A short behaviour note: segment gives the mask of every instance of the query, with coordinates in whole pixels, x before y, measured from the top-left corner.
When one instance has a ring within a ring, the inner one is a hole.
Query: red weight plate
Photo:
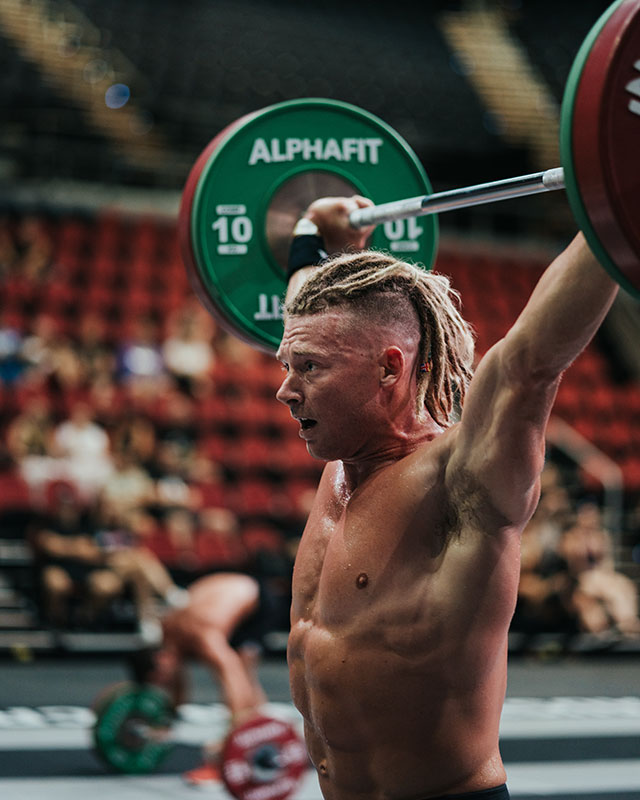
[[[640,204],[640,159],[638,152],[640,135],[640,1],[626,0],[615,9],[597,37],[586,60],[576,93],[572,125],[572,148],[576,177],[587,214],[602,244],[625,280],[636,292],[640,291]]]
[[[228,737],[222,752],[222,776],[227,789],[239,800],[284,800],[295,791],[309,764],[306,748],[293,726],[285,721],[259,715],[235,728]]]
[[[210,159],[221,145],[236,129],[255,116],[256,111],[243,116],[231,123],[218,133],[201,153],[191,170],[182,193],[178,219],[178,238],[182,257],[192,288],[204,306],[225,329],[235,335],[239,335],[238,331],[223,315],[220,308],[214,303],[201,277],[199,268],[193,250],[191,236],[191,221],[193,202],[200,178]]]

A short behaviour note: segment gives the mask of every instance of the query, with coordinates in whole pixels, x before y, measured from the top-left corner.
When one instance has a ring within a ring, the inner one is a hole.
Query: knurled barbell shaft
[[[352,226],[357,228],[390,221],[425,215],[528,195],[561,189],[565,186],[563,169],[559,167],[532,174],[416,197],[395,201],[353,211],[349,218]]]

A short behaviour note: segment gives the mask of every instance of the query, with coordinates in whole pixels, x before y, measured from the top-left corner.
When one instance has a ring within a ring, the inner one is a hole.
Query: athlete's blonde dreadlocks
[[[470,325],[463,319],[458,310],[459,297],[446,276],[429,272],[377,251],[366,251],[361,253],[339,255],[324,263],[303,285],[297,295],[288,302],[285,308],[286,316],[298,316],[319,313],[331,307],[346,307],[375,320],[389,322],[412,318],[411,307],[419,319],[420,332],[417,408],[420,413],[425,407],[437,424],[450,426],[456,391],[461,405],[472,374],[474,339]]]

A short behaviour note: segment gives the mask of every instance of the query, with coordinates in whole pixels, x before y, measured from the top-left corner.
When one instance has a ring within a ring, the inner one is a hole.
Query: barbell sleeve
[[[522,196],[563,189],[565,185],[563,168],[559,167],[527,175],[421,196],[394,201],[356,210],[350,213],[349,219],[352,226],[358,228],[370,225],[375,225],[390,221],[437,213],[449,210],[504,200]]]

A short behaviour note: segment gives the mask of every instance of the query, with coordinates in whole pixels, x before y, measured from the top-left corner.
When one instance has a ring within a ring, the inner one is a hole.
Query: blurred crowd
[[[525,634],[556,633],[571,636],[581,633],[588,634],[604,642],[628,639],[640,640],[640,624],[637,586],[629,576],[616,569],[613,538],[605,523],[600,505],[592,499],[573,503],[558,466],[548,461],[542,475],[541,498],[535,513],[523,533],[521,547],[521,571],[518,602],[512,628]]]
[[[244,398],[253,391],[264,391],[264,408],[272,409],[279,375],[272,373],[261,389],[249,386],[248,375],[274,369],[274,361],[221,330],[193,296],[188,296],[162,319],[141,312],[115,334],[101,314],[89,308],[70,322],[38,308],[31,314],[27,294],[21,317],[0,306],[0,424],[3,435],[0,450],[0,536],[24,537],[32,553],[34,600],[44,623],[56,629],[111,629],[121,621],[142,627],[163,606],[180,602],[181,593],[193,580],[216,571],[232,570],[256,575],[279,607],[282,629],[287,627],[292,564],[319,471],[300,480],[295,494],[296,465],[287,461],[281,430],[267,432],[271,410],[263,422],[270,454],[261,463],[249,464],[248,473],[270,472],[265,480],[241,487],[243,475],[230,473],[224,457],[242,434]],[[513,630],[525,633],[588,633],[600,637],[640,637],[637,584],[615,568],[612,537],[595,502],[573,503],[557,469],[550,461],[543,472],[541,501],[522,538],[522,573]],[[57,278],[52,245],[39,221],[26,217],[16,229],[0,225],[0,286],[16,278],[31,287]],[[235,421],[213,449],[210,430],[230,424],[216,415],[221,398]],[[247,499],[260,488],[268,497],[264,508],[249,510]],[[235,381],[221,388],[220,374],[231,367]]]
[[[114,626],[114,609],[132,609],[137,623],[153,615],[161,604],[181,596],[178,590],[204,574],[225,569],[256,574],[286,609],[293,557],[310,498],[307,492],[299,492],[293,500],[280,491],[284,475],[273,475],[273,513],[247,513],[236,490],[240,479],[211,457],[206,445],[211,440],[211,420],[200,420],[199,410],[222,391],[216,380],[222,366],[234,369],[240,381],[227,403],[237,403],[250,388],[242,385],[242,375],[263,368],[268,358],[221,330],[196,299],[188,296],[165,320],[141,313],[115,338],[100,314],[89,310],[70,324],[43,311],[18,321],[0,305],[0,421],[4,438],[0,456],[0,506],[2,535],[23,534],[33,552],[36,601],[45,623],[55,628],[101,628]],[[47,280],[52,250],[36,224],[24,224],[11,242],[0,230],[0,280],[18,274],[33,284]],[[28,233],[38,240],[38,260],[24,243]],[[264,379],[272,403],[275,385]]]

